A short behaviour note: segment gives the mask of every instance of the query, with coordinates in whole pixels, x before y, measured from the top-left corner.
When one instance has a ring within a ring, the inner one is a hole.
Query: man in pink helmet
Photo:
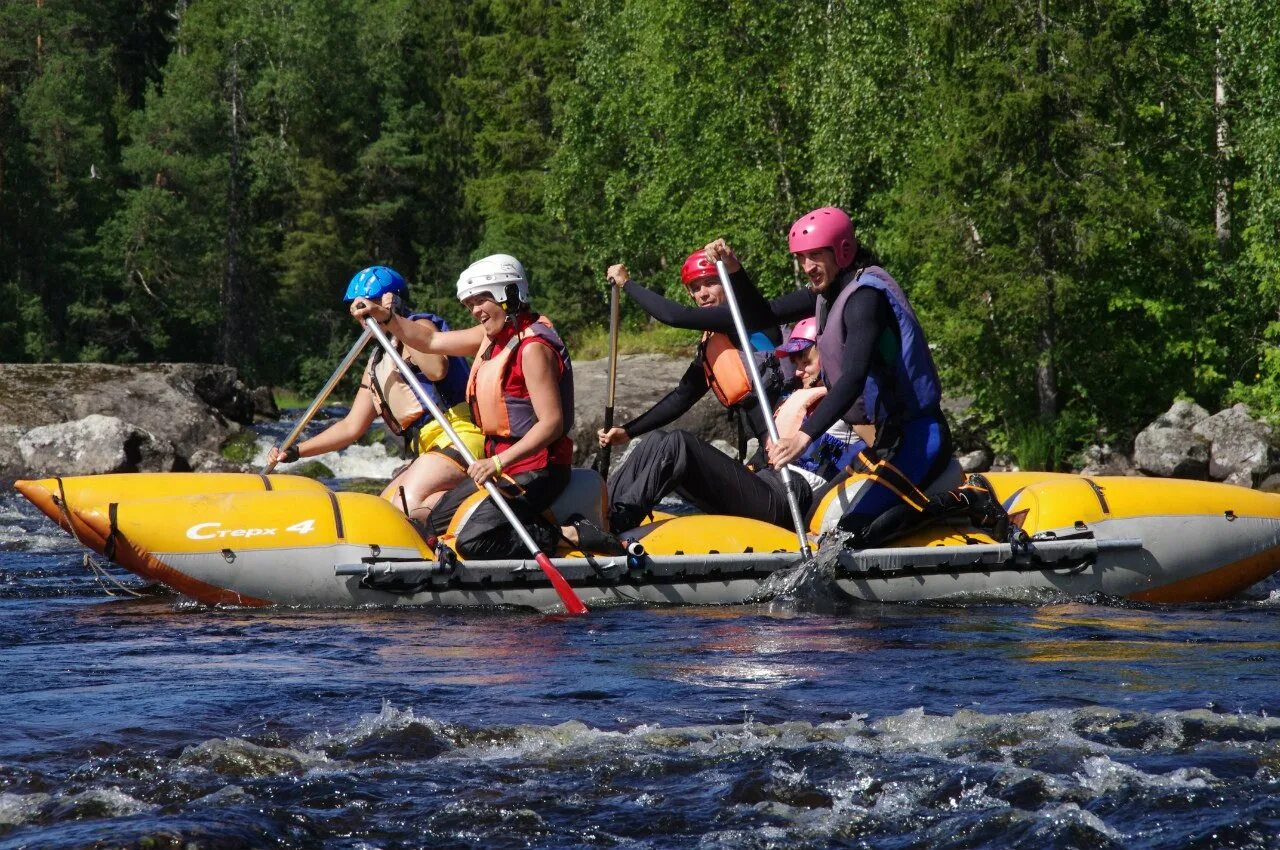
[[[941,385],[923,330],[903,290],[867,249],[858,243],[850,217],[837,207],[822,207],[799,217],[789,232],[789,248],[810,282],[809,287],[771,300],[772,321],[795,321],[814,316],[817,324],[817,343],[827,393],[797,431],[768,448],[769,464],[778,469],[804,456],[823,434],[842,420],[852,426],[864,412],[857,404],[860,400],[877,431],[872,445],[859,444],[847,471],[864,474],[863,483],[851,494],[839,526],[854,533],[857,545],[877,542],[873,522],[888,511],[924,512],[929,492],[945,490],[960,484],[960,470],[954,459],[949,428],[940,407]],[[711,252],[732,270],[737,261],[725,245],[723,253]]]

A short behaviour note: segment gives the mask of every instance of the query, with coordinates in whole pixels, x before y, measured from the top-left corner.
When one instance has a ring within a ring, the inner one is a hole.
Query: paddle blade
[[[587,614],[587,608],[563,576],[555,567],[545,553],[537,552],[535,559],[559,595],[567,612],[574,615]]]

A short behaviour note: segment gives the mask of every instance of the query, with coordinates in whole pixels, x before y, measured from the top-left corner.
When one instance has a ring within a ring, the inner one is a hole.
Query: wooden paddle
[[[358,358],[371,337],[370,332],[366,330],[348,352],[284,442],[280,445],[277,459],[269,462],[264,469],[264,474],[270,474],[279,462],[279,458],[291,447],[314,416],[323,405],[333,390],[349,369],[353,362]]]
[[[604,429],[607,433],[613,426],[614,418],[620,319],[620,301],[619,288],[610,281],[610,330],[609,381],[604,420]],[[601,448],[598,465],[598,472],[607,482],[611,460],[612,444]]]

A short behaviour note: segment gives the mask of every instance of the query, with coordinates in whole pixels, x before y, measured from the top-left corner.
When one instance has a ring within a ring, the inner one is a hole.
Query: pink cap
[[[815,316],[803,320],[796,324],[785,343],[776,349],[776,353],[783,356],[798,352],[815,344],[817,339],[817,324]]]

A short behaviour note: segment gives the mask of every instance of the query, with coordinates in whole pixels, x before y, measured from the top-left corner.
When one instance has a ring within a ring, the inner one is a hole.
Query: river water
[[[622,608],[571,619],[519,612],[214,610],[170,596],[108,598],[82,564],[82,549],[14,493],[0,495],[0,848],[574,848],[804,848],[1280,848],[1280,585],[1273,580],[1231,603],[1193,607],[1132,606],[1099,599],[1033,605],[889,606],[806,598],[724,609]]]

